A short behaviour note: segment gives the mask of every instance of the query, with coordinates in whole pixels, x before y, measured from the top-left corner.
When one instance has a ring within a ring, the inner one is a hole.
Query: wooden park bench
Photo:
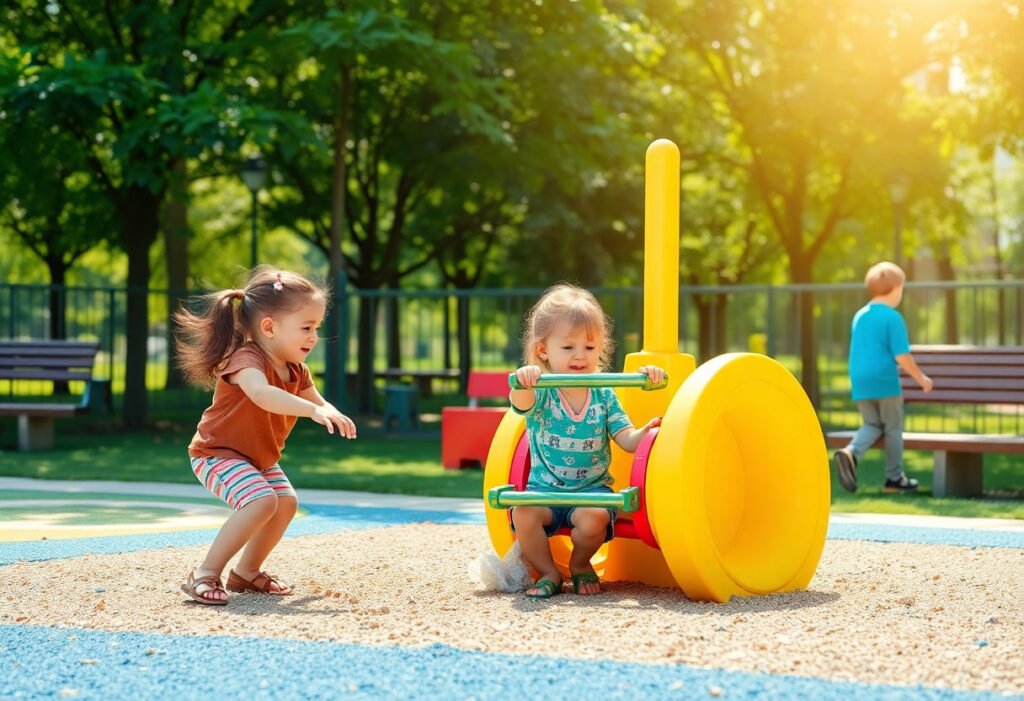
[[[1024,403],[1024,347],[912,346],[911,351],[918,365],[934,382],[934,389],[926,394],[912,378],[901,372],[901,383],[905,402],[921,404],[957,404],[1002,406],[1017,411]],[[904,432],[904,448],[934,451],[933,490],[934,496],[969,496],[981,494],[983,482],[982,466],[984,453],[1024,455],[1024,437],[1015,435]],[[838,431],[826,433],[826,442],[831,447],[845,447],[853,436],[854,431]],[[882,446],[885,439],[879,439],[875,446]]]
[[[388,369],[375,371],[375,376],[386,380],[403,381],[410,380],[415,382],[421,397],[430,397],[432,393],[432,381],[436,379],[441,380],[458,380],[461,372],[456,368],[438,369],[434,370],[420,369],[386,368]]]
[[[0,416],[18,416],[18,448],[23,451],[51,449],[54,443],[54,418],[80,415],[89,411],[92,370],[99,344],[91,342],[63,341],[0,341],[0,380],[84,381],[86,388],[79,403],[53,403],[0,400]]]

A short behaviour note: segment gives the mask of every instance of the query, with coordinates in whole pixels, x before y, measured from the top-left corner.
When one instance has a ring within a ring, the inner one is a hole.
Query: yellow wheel
[[[487,508],[487,494],[491,488],[510,483],[510,471],[519,441],[525,430],[525,418],[509,410],[500,423],[490,446],[485,467],[483,490],[486,522],[492,543],[499,557],[504,557],[514,541],[506,510]]]
[[[727,354],[705,363],[689,376],[670,403],[649,460],[646,489],[648,519],[673,578],[691,599],[724,602],[734,595],[745,596],[806,588],[814,574],[824,545],[831,502],[826,448],[816,414],[800,384],[784,367],[768,357],[755,354]]]

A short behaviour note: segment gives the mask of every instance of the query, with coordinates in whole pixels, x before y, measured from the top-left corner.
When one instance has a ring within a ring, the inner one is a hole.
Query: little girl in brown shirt
[[[189,447],[193,472],[204,486],[235,509],[217,535],[201,565],[189,572],[181,588],[192,600],[205,605],[225,605],[228,599],[220,577],[226,564],[244,545],[245,549],[227,580],[227,588],[234,592],[257,591],[278,595],[290,594],[292,589],[261,569],[265,559],[280,540],[297,510],[297,496],[278,462],[286,440],[299,417],[307,417],[350,439],[357,437],[354,422],[322,398],[304,361],[318,341],[318,330],[326,313],[327,291],[298,274],[263,266],[256,269],[243,290],[225,290],[205,296],[206,310],[198,316],[183,308],[174,317],[179,328],[177,340],[180,364],[188,379],[198,384],[215,385],[213,403],[204,413]]]

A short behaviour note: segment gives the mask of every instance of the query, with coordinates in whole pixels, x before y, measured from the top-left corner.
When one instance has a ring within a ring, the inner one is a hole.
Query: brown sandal
[[[207,576],[196,579],[193,570],[188,573],[185,583],[181,584],[181,590],[193,600],[201,604],[218,606],[228,604],[227,599],[209,598],[209,596],[219,591],[226,593],[219,577],[213,576]],[[202,592],[196,591],[201,584],[210,587]]]
[[[235,570],[230,570],[227,585],[228,590],[235,592],[241,592],[254,591],[268,594],[281,596],[291,594],[293,590],[290,586],[282,584],[272,575],[265,572],[261,572],[251,581],[242,578],[233,571]],[[278,590],[271,589],[272,585],[276,585]]]

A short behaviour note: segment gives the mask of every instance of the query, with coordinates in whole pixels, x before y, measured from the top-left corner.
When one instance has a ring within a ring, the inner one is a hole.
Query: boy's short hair
[[[904,271],[897,265],[887,261],[883,261],[872,266],[867,272],[865,278],[865,284],[871,296],[875,297],[888,294],[895,288],[904,284],[906,277]]]

